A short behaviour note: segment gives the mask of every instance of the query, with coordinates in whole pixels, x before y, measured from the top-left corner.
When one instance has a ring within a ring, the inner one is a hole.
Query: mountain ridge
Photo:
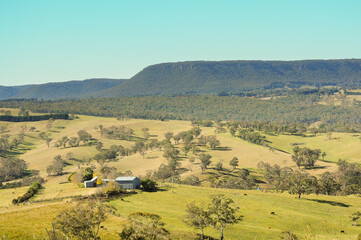
[[[238,92],[264,89],[285,88],[296,88],[304,86],[313,86],[320,87],[324,86],[355,87],[361,88],[361,59],[333,59],[331,60],[295,60],[291,61],[243,60],[219,61],[192,61],[161,63],[148,66],[129,79],[89,79],[81,81],[72,81],[42,84],[38,85],[28,85],[12,87],[0,86],[0,99],[17,98],[60,99],[97,97],[112,97],[158,95],[197,94],[217,94],[221,92]]]

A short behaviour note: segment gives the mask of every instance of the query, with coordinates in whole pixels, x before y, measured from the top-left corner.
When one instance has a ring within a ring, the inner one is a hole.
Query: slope
[[[323,86],[327,85],[346,86],[361,86],[361,59],[346,59],[344,60],[313,60],[291,61],[231,61],[209,62],[203,61],[170,63],[166,63],[149,66],[137,74],[125,83],[110,89],[105,90],[95,94],[94,96],[105,97],[147,95],[170,94],[201,93],[237,92],[246,90],[308,86]]]
[[[54,99],[84,98],[95,92],[106,89],[114,87],[122,83],[125,80],[117,79],[88,79],[90,80],[76,81],[61,82],[53,83],[49,83],[29,86],[29,87],[15,95],[9,97],[14,98],[23,98],[30,99],[30,98],[47,99],[51,100]]]

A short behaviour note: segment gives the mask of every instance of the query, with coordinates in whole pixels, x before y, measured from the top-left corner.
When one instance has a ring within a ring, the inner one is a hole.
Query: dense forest
[[[226,61],[212,62],[202,61],[190,62],[168,63],[153,65],[146,68],[124,83],[112,88],[96,93],[95,96],[104,97],[112,97],[127,96],[195,93],[205,94],[209,93],[249,91],[259,89],[292,88],[298,88],[302,86],[328,86],[351,87],[361,87],[361,60],[355,59],[348,60],[314,60],[292,61]]]
[[[255,120],[260,121],[274,121],[280,123],[312,123],[320,121],[325,124],[340,125],[357,125],[361,124],[361,106],[359,102],[354,102],[350,105],[342,104],[340,106],[326,105],[319,104],[321,97],[312,93],[311,95],[292,95],[274,99],[266,100],[236,97],[204,96],[157,96],[135,97],[109,98],[96,98],[73,100],[58,100],[54,101],[36,100],[8,100],[0,101],[0,107],[20,108],[23,107],[34,112],[47,113],[67,113],[100,116],[124,118],[135,118],[169,120],[175,119],[182,120],[193,120],[197,119],[206,120],[213,120],[217,119],[224,120],[251,121]]]

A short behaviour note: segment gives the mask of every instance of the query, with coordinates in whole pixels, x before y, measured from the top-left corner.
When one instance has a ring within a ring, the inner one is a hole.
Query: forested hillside
[[[148,67],[123,84],[118,86],[95,94],[96,96],[107,97],[125,96],[170,94],[203,93],[236,92],[240,91],[260,89],[267,89],[288,87],[315,86],[324,86],[329,85],[338,86],[357,87],[361,86],[361,60],[353,59],[348,60],[314,60],[292,61],[231,61],[209,62],[202,61],[196,62],[190,62],[168,63],[154,65]]]
[[[178,97],[162,96],[134,97],[110,98],[95,98],[74,100],[52,101],[20,100],[10,100],[0,101],[0,107],[11,108],[18,108],[23,107],[34,112],[49,113],[70,113],[99,116],[136,118],[149,119],[175,119],[182,120],[201,119],[242,120],[275,121],[279,123],[313,123],[319,121],[330,124],[355,125],[361,124],[361,109],[360,102],[353,102],[349,105],[334,106],[320,104],[321,97],[317,95],[293,95],[285,97],[267,100],[254,99],[237,97],[199,96]]]
[[[348,60],[314,60],[292,61],[230,61],[208,62],[204,61],[192,62],[166,63],[149,66],[128,80],[110,79],[95,79],[35,85],[28,85],[20,87],[0,87],[0,99],[14,98],[61,99],[96,97],[110,97],[156,95],[214,94],[233,94],[247,91],[289,88],[297,88],[305,86],[334,86],[352,88],[361,88],[361,59],[350,59]]]
[[[13,97],[14,96],[25,90],[27,88],[31,86],[32,85],[29,85],[25,86],[16,86],[12,87],[0,86],[0,100],[1,100]]]
[[[78,81],[74,81],[55,83],[50,83],[30,86],[23,91],[12,96],[12,98],[24,98],[29,99],[33,98],[44,99],[60,99],[79,98],[83,98],[88,97],[95,92],[114,87],[122,83],[125,80],[115,79],[88,79],[90,80]]]

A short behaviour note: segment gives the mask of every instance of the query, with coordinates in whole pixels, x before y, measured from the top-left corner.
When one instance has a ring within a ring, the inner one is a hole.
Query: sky
[[[197,0],[31,0],[0,0],[0,85],[6,86],[98,78],[130,78],[147,66],[158,63],[199,60],[216,61],[221,60],[287,60],[361,58],[361,1],[357,0],[316,0]]]

